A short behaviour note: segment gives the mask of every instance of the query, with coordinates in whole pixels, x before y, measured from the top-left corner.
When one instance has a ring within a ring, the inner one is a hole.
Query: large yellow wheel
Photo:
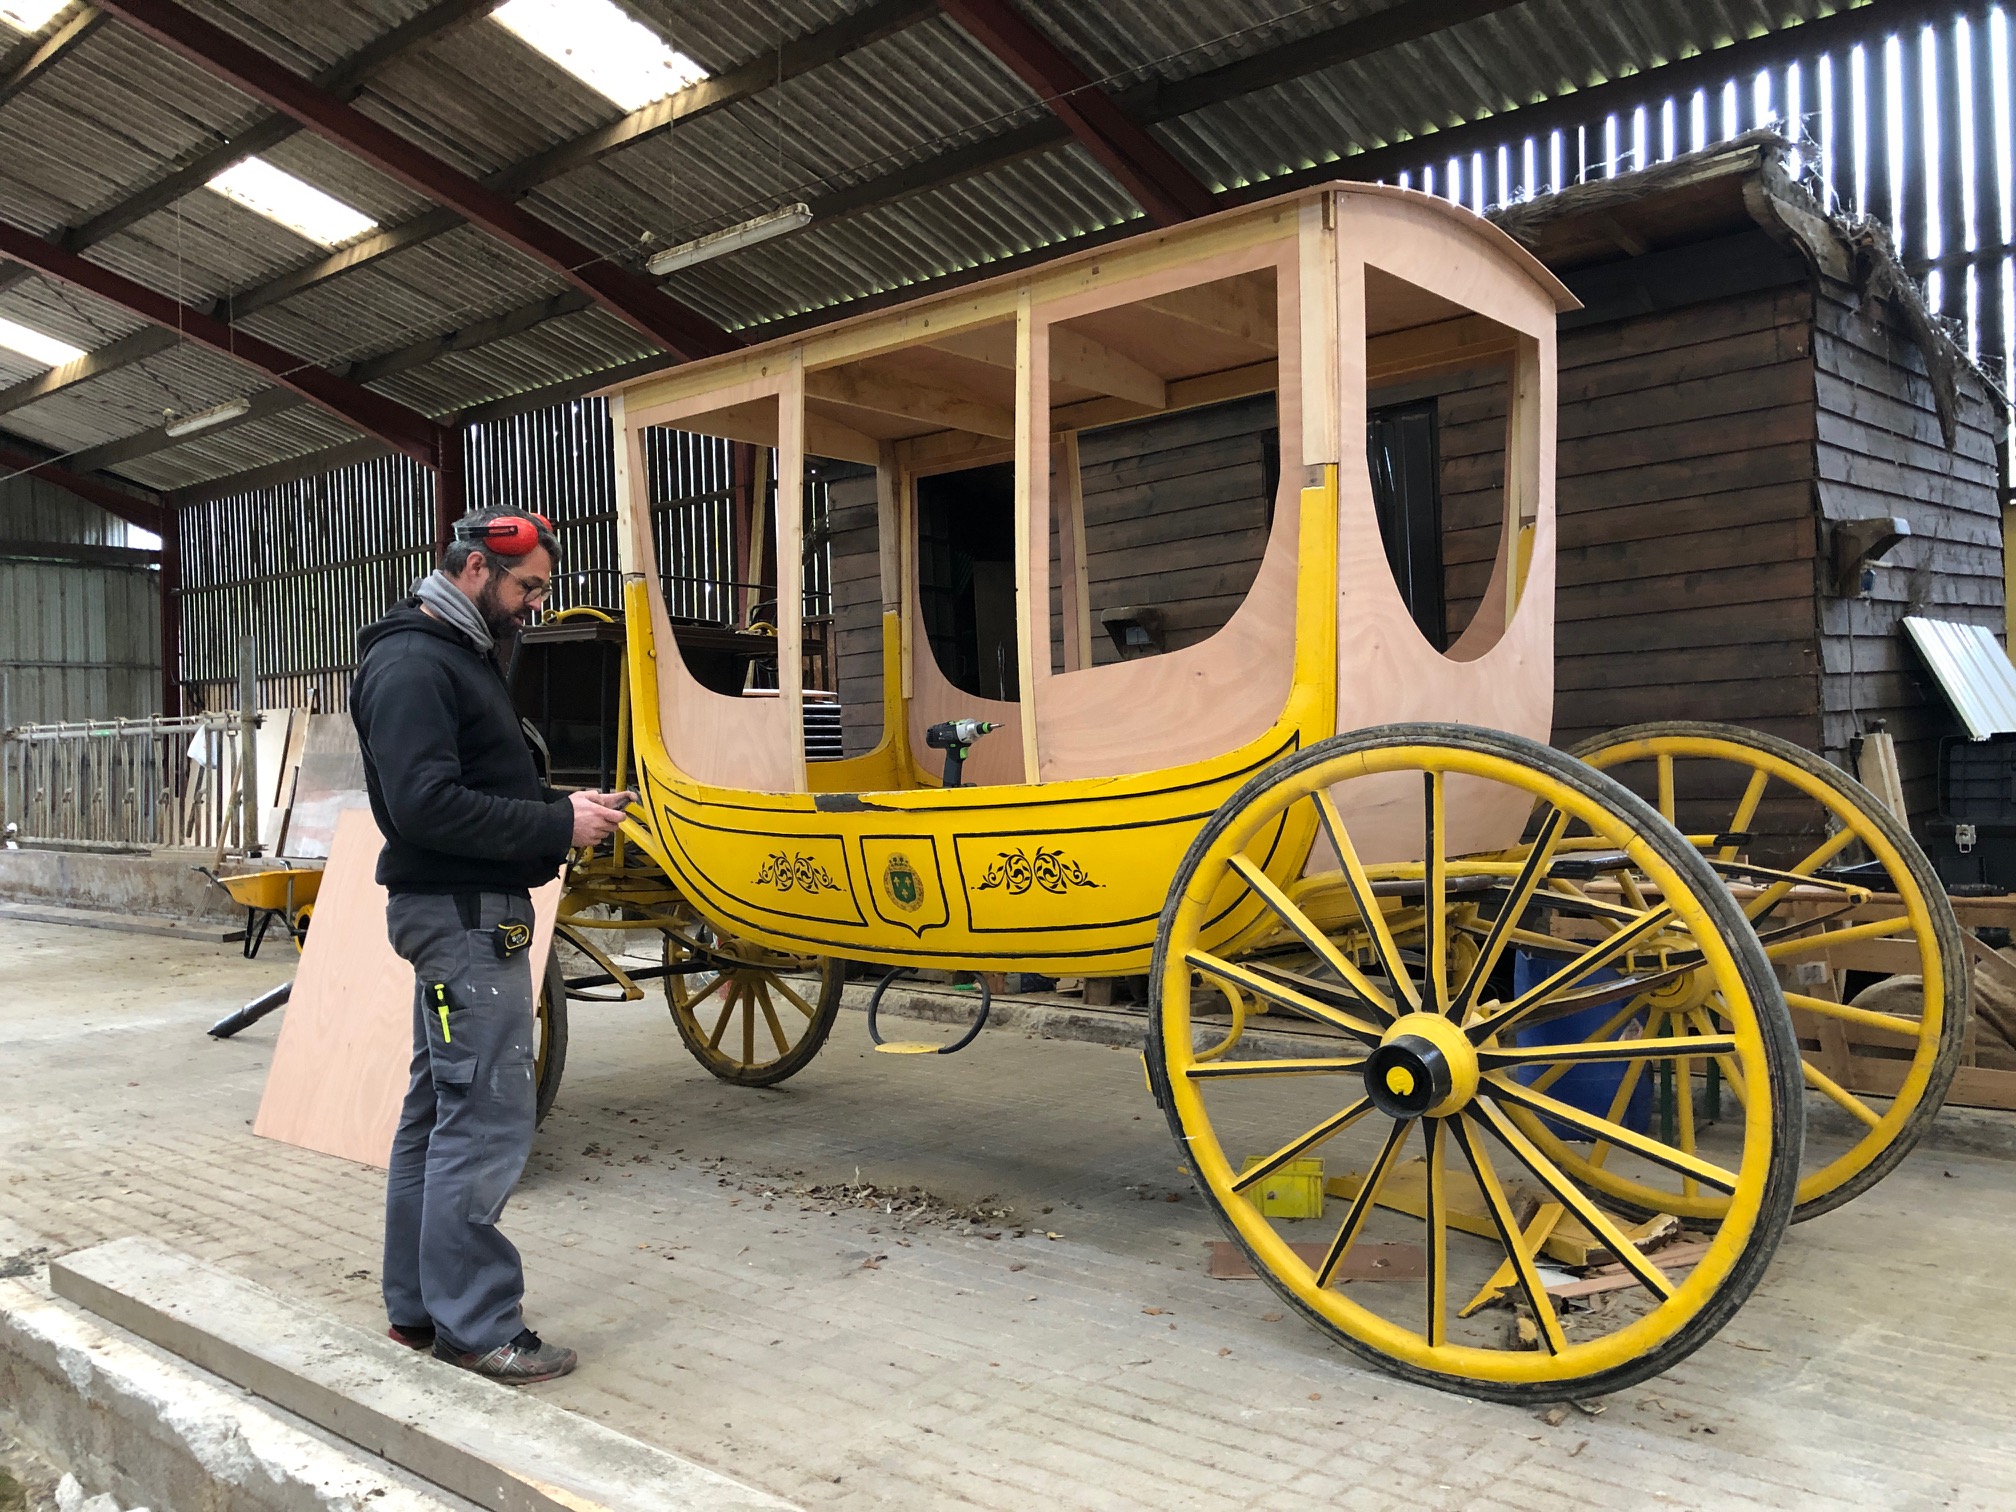
[[[1339,736],[1274,765],[1224,803],[1185,856],[1159,923],[1149,1057],[1150,1083],[1199,1186],[1257,1273],[1313,1323],[1362,1356],[1417,1382],[1497,1400],[1548,1400],[1618,1389],[1664,1370],[1711,1338],[1760,1280],[1792,1211],[1803,1128],[1796,1047],[1788,1014],[1758,939],[1707,862],[1655,810],[1597,771],[1530,739],[1452,725],[1415,723]],[[1685,1154],[1648,1136],[1626,1107],[1556,1086],[1570,1070],[1664,1065],[1680,1050],[1725,1058],[1747,1088],[1740,1112]],[[1606,1168],[1646,1192],[1719,1191],[1718,1224],[1689,1245],[1690,1267],[1639,1250],[1619,1209],[1535,1136],[1556,1127],[1603,1150]],[[1698,1041],[1575,1029],[1623,1010],[1678,960],[1696,961],[1723,998],[1721,1030]],[[1569,1302],[1535,1264],[1524,1226],[1550,1203],[1618,1257],[1630,1281],[1598,1303]],[[1315,812],[1324,874],[1271,878],[1263,868],[1275,821],[1297,805]],[[1657,902],[1596,902],[1571,879],[1626,865],[1659,887]],[[1216,1007],[1225,988],[1268,1009],[1264,1036],[1248,1015],[1192,1025],[1192,1005]],[[1485,854],[1463,853],[1486,811],[1510,814],[1518,844]],[[1512,1309],[1469,1306],[1503,1266]]]
[[[678,924],[665,934],[666,993],[675,1025],[688,1050],[712,1075],[742,1086],[771,1086],[802,1070],[823,1046],[838,1012],[844,981],[844,965],[838,959],[787,955],[723,935],[683,906]]]
[[[1794,1222],[1829,1211],[1871,1187],[1905,1157],[1936,1116],[1958,1064],[1970,1010],[1970,978],[1963,935],[1936,873],[1908,830],[1875,796],[1836,767],[1786,740],[1735,727],[1690,721],[1632,726],[1589,741],[1573,754],[1628,785],[1678,824],[1732,888],[1782,979],[1802,1037],[1806,1087],[1841,1111],[1837,1129],[1809,1126]],[[1660,1087],[1662,1132],[1691,1137],[1693,1123],[1728,1112],[1729,1088],[1719,1063],[1695,1060],[1692,1083]],[[1658,1033],[1717,1033],[1718,1003],[1708,983],[1670,985]]]

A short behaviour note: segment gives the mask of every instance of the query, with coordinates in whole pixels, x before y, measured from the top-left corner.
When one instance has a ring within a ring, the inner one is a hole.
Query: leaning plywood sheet
[[[411,1052],[413,978],[409,967],[393,953],[386,936],[385,891],[373,878],[382,840],[368,810],[350,809],[339,816],[315,912],[253,1130],[261,1136],[385,1168],[408,1075]],[[532,951],[534,981],[542,980],[560,891],[557,881],[533,895],[537,924]]]
[[[367,802],[362,757],[355,730],[348,714],[309,714],[292,805],[280,854],[296,859],[319,859],[328,857],[340,814],[365,806]]]

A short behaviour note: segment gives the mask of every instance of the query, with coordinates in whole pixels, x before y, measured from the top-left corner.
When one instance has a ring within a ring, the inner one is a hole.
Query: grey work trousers
[[[479,1354],[511,1341],[522,1329],[523,1269],[518,1251],[495,1227],[528,1156],[535,1125],[534,1006],[529,949],[500,959],[493,944],[495,927],[506,919],[530,923],[532,907],[522,894],[482,892],[467,910],[450,895],[394,894],[388,899],[388,930],[394,950],[414,967],[416,981],[410,1082],[390,1156],[382,1288],[390,1322],[411,1328],[432,1324],[447,1348]],[[446,988],[446,1022],[435,987]]]

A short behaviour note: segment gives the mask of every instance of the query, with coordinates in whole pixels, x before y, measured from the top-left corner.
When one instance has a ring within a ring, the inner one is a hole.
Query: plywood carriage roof
[[[1370,178],[1516,136],[1524,108],[1625,109],[1706,54],[1728,73],[1903,22],[1830,0],[1367,0],[1171,0],[1152,6],[1009,2],[1160,155],[1161,192],[1064,123],[1041,87],[927,0],[624,0],[625,6],[709,72],[703,85],[628,115],[485,19],[495,0],[192,0],[181,8],[564,234],[599,262],[639,278],[650,252],[797,199],[814,208],[808,229],[660,280],[661,291],[738,338],[817,323],[823,311],[1126,232],[1149,202],[1240,204],[1327,161]],[[271,104],[132,22],[164,7],[120,2],[61,16],[0,59],[0,221],[166,294],[436,421],[554,404],[667,356],[567,277],[416,186],[278,114]],[[73,467],[159,489],[214,488],[238,473],[356,448],[357,429],[221,354],[143,320],[115,300],[0,265],[0,314],[87,349],[89,360],[56,376],[0,352],[0,440],[65,455]],[[202,188],[211,173],[253,152],[374,217],[381,231],[332,253]],[[187,415],[241,397],[248,413],[182,438],[163,434],[163,409]]]
[[[706,395],[774,374],[799,353],[807,370],[807,413],[881,417],[860,422],[864,435],[883,441],[954,429],[1005,438],[1013,435],[1014,318],[1024,292],[1037,301],[1081,286],[1086,271],[1149,253],[1164,267],[1193,247],[1200,259],[1232,242],[1295,237],[1302,207],[1330,196],[1404,203],[1425,211],[1478,255],[1515,266],[1564,313],[1580,307],[1573,294],[1533,255],[1490,223],[1439,198],[1399,188],[1338,181],[1058,259],[1032,272],[1006,274],[955,290],[613,386],[632,416],[651,424],[653,412],[672,406],[684,426],[747,438],[751,407],[737,401],[702,418]],[[1268,317],[1247,331],[1190,329],[1187,342],[1155,327],[1181,325],[1180,296],[1064,320],[1058,326],[1105,357],[1139,369],[1144,379],[1166,383],[1272,362],[1271,277],[1263,272],[1237,275],[1203,286],[1250,298]],[[1368,281],[1368,335],[1378,335],[1456,319],[1468,313],[1448,301],[1376,271]],[[1052,402],[1120,395],[1126,383],[1110,378],[1099,387],[1065,381]],[[963,414],[941,404],[947,389],[971,404]],[[912,390],[908,422],[896,420],[901,389]],[[887,407],[876,411],[869,392],[879,384]],[[936,399],[942,424],[924,417]],[[1140,413],[1169,406],[1140,403]]]

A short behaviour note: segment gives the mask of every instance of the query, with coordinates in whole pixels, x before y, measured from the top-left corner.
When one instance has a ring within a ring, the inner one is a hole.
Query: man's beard
[[[516,614],[503,608],[498,583],[502,574],[495,574],[486,580],[475,601],[475,607],[496,643],[502,648],[511,645],[524,627],[520,616],[529,611],[521,610]]]

